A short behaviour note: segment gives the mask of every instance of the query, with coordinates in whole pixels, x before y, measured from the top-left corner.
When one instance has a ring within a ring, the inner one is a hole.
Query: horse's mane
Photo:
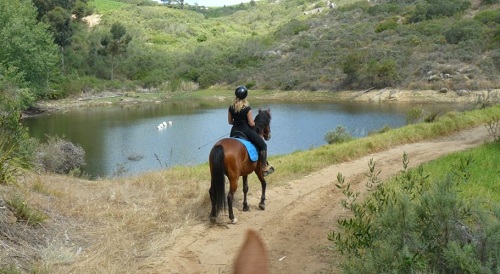
[[[266,110],[259,109],[258,113],[255,118],[254,120],[255,126],[255,130],[260,134],[263,130],[264,128],[269,126],[271,121],[271,116],[270,109],[264,109]]]

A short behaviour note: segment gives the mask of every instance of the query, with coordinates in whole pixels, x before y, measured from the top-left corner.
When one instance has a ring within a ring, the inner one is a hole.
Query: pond
[[[84,171],[92,178],[128,175],[180,165],[187,166],[207,163],[209,152],[215,142],[222,137],[227,137],[231,127],[227,122],[227,103],[217,105],[198,102],[171,102],[79,109],[53,114],[23,119],[23,124],[28,127],[31,136],[43,141],[48,136],[59,136],[83,147],[86,153],[86,164]],[[356,137],[366,136],[369,132],[378,130],[385,126],[396,128],[405,125],[407,112],[413,106],[408,104],[345,103],[306,102],[296,103],[256,102],[252,105],[255,115],[259,107],[272,109],[272,137],[268,144],[268,155],[279,155],[312,148],[327,144],[324,138],[327,132],[334,130],[338,126],[344,126],[350,134]],[[451,109],[452,105],[423,105],[424,109],[431,111]],[[161,130],[156,127],[162,122],[166,122],[167,126]]]

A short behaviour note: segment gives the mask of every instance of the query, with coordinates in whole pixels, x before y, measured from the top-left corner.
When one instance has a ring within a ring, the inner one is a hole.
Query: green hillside
[[[164,5],[148,0],[74,0],[94,9],[89,12],[76,6],[71,12],[81,11],[77,15],[92,15],[98,24],[91,27],[78,17],[71,22],[71,37],[58,41],[65,46],[59,49],[58,62],[42,62],[53,64],[54,74],[46,74],[47,81],[40,81],[39,86],[47,82],[41,97],[58,98],[89,91],[147,88],[164,92],[211,88],[231,88],[242,83],[254,89],[328,91],[393,87],[414,90],[422,89],[447,90],[481,90],[498,88],[500,67],[500,0],[407,0],[403,1],[389,0],[367,1],[363,0],[315,1],[298,0],[254,1],[238,5],[215,8],[176,3]],[[102,42],[109,42],[113,25],[119,26],[128,41],[112,55]],[[4,52],[0,52],[0,56],[9,55],[3,65],[16,64],[14,51]],[[4,48],[11,48],[12,39],[5,37],[1,43]],[[38,14],[40,21],[45,22],[48,15]],[[35,2],[55,2],[51,0],[38,0]]]
[[[117,6],[114,10],[104,9],[101,23],[97,29],[104,31],[114,22],[122,22],[133,37],[127,56],[123,56],[120,67],[121,77],[130,80],[136,80],[145,85],[157,86],[169,81],[179,80],[197,83],[202,88],[219,85],[231,87],[242,83],[260,89],[299,90],[329,90],[398,87],[410,89],[485,89],[498,88],[498,77],[500,70],[500,9],[497,1],[468,2],[464,0],[430,1],[338,1],[332,9],[326,1],[308,1],[288,0],[284,1],[261,1],[220,8],[207,8],[196,6],[186,6],[182,9],[161,5],[145,6],[137,5]],[[94,1],[99,14],[105,1]],[[94,75],[100,79],[107,75]]]

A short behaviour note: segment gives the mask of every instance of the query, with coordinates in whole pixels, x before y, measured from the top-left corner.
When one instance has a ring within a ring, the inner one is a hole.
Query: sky
[[[185,3],[189,3],[187,4],[192,5],[198,4],[199,6],[214,7],[221,7],[225,5],[229,6],[232,5],[237,5],[237,4],[250,2],[250,0],[185,0]],[[157,2],[161,3],[161,0],[154,0]]]

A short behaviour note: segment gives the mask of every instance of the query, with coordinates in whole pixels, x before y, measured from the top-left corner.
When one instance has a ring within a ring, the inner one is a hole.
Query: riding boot
[[[274,167],[268,164],[267,159],[267,151],[265,150],[261,150],[260,154],[260,158],[262,167],[262,169],[264,176],[266,176],[274,172]]]

